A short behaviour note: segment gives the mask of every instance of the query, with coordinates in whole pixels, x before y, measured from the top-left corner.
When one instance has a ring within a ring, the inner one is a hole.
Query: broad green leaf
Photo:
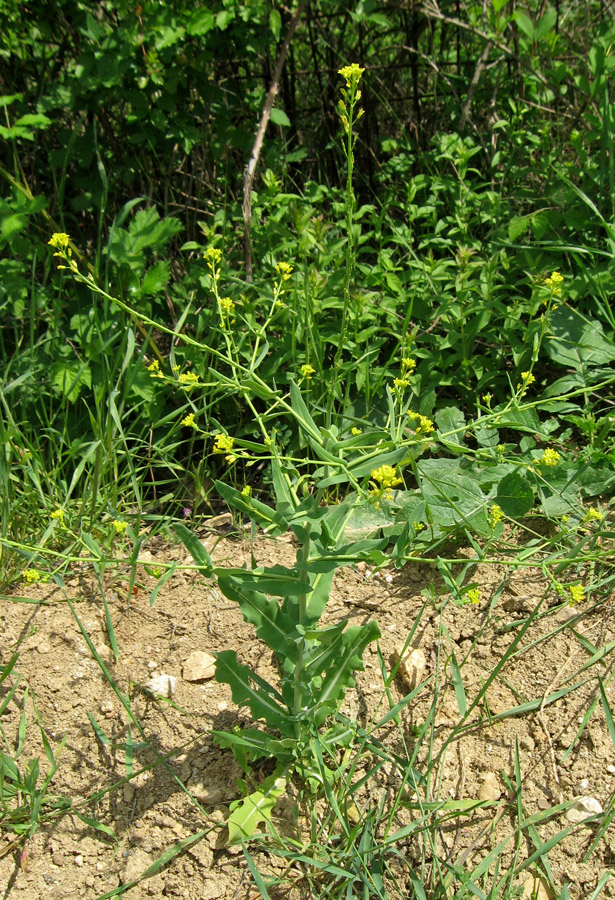
[[[261,822],[270,822],[272,810],[285,789],[287,780],[276,772],[263,781],[259,789],[233,805],[231,814],[228,819],[229,845],[243,841],[252,837]]]
[[[465,415],[456,407],[446,407],[437,411],[434,417],[438,430],[438,440],[447,447],[455,450],[463,447],[463,442],[465,426]],[[456,432],[458,433],[448,434],[450,432]]]
[[[498,485],[496,498],[498,504],[506,515],[511,518],[518,519],[527,514],[532,508],[534,504],[534,493],[531,485],[525,477],[515,472],[505,476]]]
[[[281,109],[277,107],[273,107],[271,110],[271,121],[276,125],[284,127],[291,127],[291,122],[286,113]]]
[[[420,476],[420,491],[430,513],[432,525],[445,530],[464,525],[490,533],[485,517],[487,498],[481,489],[476,475],[470,467],[457,460],[436,459],[421,461],[417,466]]]
[[[573,369],[580,372],[596,366],[612,364],[615,359],[615,343],[604,336],[601,325],[598,321],[588,319],[574,309],[562,306],[553,312],[550,322],[550,330],[545,342],[545,349],[550,358],[560,365]]]
[[[280,12],[276,9],[271,9],[269,17],[269,26],[275,40],[279,42],[281,30],[282,25],[282,21]]]
[[[190,35],[197,36],[201,36],[206,34],[215,27],[215,18],[213,13],[209,9],[201,8],[194,11],[191,16],[187,26],[187,30]]]
[[[224,595],[238,604],[242,613],[244,620],[254,626],[259,637],[276,653],[282,658],[296,659],[296,646],[293,639],[296,635],[295,620],[288,615],[283,607],[281,608],[276,600],[269,599],[264,593],[249,589],[244,589],[239,579],[218,575],[218,586]]]
[[[238,706],[248,706],[255,719],[263,719],[270,725],[287,734],[293,732],[293,726],[289,721],[287,711],[277,702],[261,687],[256,687],[252,684],[253,675],[248,666],[239,663],[235,651],[222,651],[216,654],[216,682],[230,684],[233,700]]]
[[[249,569],[225,569],[220,573],[231,578],[234,582],[244,590],[249,591],[258,591],[280,597],[297,596],[310,593],[312,589],[310,584],[300,579],[300,571],[305,570],[305,566],[289,569],[285,566],[277,565],[270,567],[257,567]]]
[[[322,686],[315,696],[314,720],[316,725],[321,725],[329,715],[333,713],[341,700],[347,687],[354,686],[353,674],[357,671],[362,671],[364,667],[362,657],[365,648],[372,641],[380,638],[380,630],[376,622],[370,622],[364,625],[351,626],[340,636],[340,640],[328,649],[328,654],[331,659],[331,666],[325,673]]]
[[[139,294],[146,296],[153,296],[162,292],[166,286],[170,278],[171,273],[170,264],[167,260],[159,260],[151,267],[146,271],[139,287]]]

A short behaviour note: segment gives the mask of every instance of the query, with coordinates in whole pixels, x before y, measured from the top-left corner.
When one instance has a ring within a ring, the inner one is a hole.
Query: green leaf
[[[322,685],[315,695],[314,721],[317,726],[322,724],[328,716],[334,713],[344,695],[346,688],[354,686],[353,674],[364,669],[362,656],[366,646],[372,641],[380,638],[380,630],[376,622],[370,622],[364,625],[351,626],[335,641],[311,668],[311,674],[316,675],[314,668],[319,667],[321,671],[326,664],[327,668]]]
[[[261,687],[254,687],[252,683],[254,676],[248,666],[238,663],[236,651],[222,651],[216,654],[216,682],[225,683],[231,687],[233,701],[239,706],[248,706],[255,719],[263,719],[270,725],[287,734],[293,733],[293,726],[287,712],[270,694],[277,693],[273,687],[269,686],[270,691],[266,691]]]
[[[191,16],[187,26],[187,33],[193,36],[201,36],[206,34],[215,27],[215,18],[213,13],[209,9],[201,8],[194,11]]]
[[[272,810],[286,787],[286,779],[279,774],[279,769],[263,781],[259,789],[233,805],[228,821],[229,836],[228,841],[229,845],[247,840],[253,835],[261,822],[270,823]]]
[[[534,504],[534,493],[531,485],[527,479],[518,473],[510,473],[499,482],[497,490],[497,502],[507,517],[517,519],[523,517],[531,510]]]
[[[438,440],[445,446],[454,450],[458,450],[463,448],[463,438],[466,424],[464,414],[456,407],[446,407],[439,410],[434,416],[436,424],[438,428]],[[450,432],[455,432],[459,433],[447,435]]]
[[[279,41],[280,35],[281,33],[282,21],[280,12],[276,9],[271,9],[269,17],[269,26],[272,33],[276,41]]]
[[[296,646],[293,639],[296,634],[294,620],[286,613],[285,609],[280,607],[277,601],[269,599],[265,594],[250,589],[244,590],[244,586],[239,578],[218,575],[218,584],[221,591],[227,598],[238,603],[244,619],[248,623],[254,625],[258,636],[276,653],[282,658],[296,659]]]
[[[170,264],[167,260],[159,260],[151,267],[146,271],[141,282],[138,293],[144,296],[153,296],[162,292],[166,286],[170,278],[171,273]]]
[[[574,309],[562,306],[553,312],[550,321],[550,331],[545,341],[545,349],[549,357],[558,364],[581,372],[593,366],[607,365],[615,361],[615,343],[604,336],[601,325],[598,321],[588,319]]]
[[[274,106],[271,110],[271,121],[276,125],[284,127],[291,127],[291,122],[286,113],[281,109]]]
[[[210,576],[213,571],[213,565],[211,557],[208,551],[190,530],[182,523],[174,523],[174,531],[187,548],[195,563],[205,576]]]

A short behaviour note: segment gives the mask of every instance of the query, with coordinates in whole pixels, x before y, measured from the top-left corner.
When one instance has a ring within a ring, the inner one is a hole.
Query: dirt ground
[[[104,897],[141,875],[170,848],[215,824],[206,836],[181,850],[166,866],[126,891],[128,898],[177,897],[187,900],[258,897],[241,848],[225,849],[223,824],[230,802],[238,796],[238,768],[229,752],[218,749],[209,735],[209,729],[230,729],[248,716],[234,707],[228,687],[209,680],[191,683],[182,676],[190,652],[236,649],[241,660],[267,669],[271,658],[230,600],[193,572],[177,572],[149,603],[157,579],[140,566],[137,589],[128,602],[125,574],[110,571],[102,580],[117,639],[120,659],[115,663],[109,643],[100,588],[91,572],[75,572],[65,588],[86,631],[120,691],[126,694],[152,748],[138,746],[143,739],[133,725],[128,738],[128,715],[91,651],[63,594],[55,585],[20,586],[13,596],[0,599],[0,665],[6,666],[16,650],[20,656],[11,674],[0,686],[0,705],[17,681],[17,688],[0,719],[5,751],[25,741],[19,765],[39,755],[43,777],[49,769],[35,716],[33,699],[52,749],[65,741],[49,793],[68,798],[85,815],[110,829],[104,834],[70,812],[42,825],[28,844],[23,865],[8,828],[0,838],[0,899],[26,900]],[[380,646],[388,671],[420,614],[411,647],[423,652],[425,689],[400,715],[408,734],[428,716],[437,674],[440,690],[434,724],[435,753],[461,718],[451,676],[450,655],[455,653],[469,705],[519,631],[517,626],[542,598],[545,613],[525,635],[477,708],[484,723],[452,742],[440,770],[439,796],[460,800],[480,797],[491,801],[460,826],[440,829],[438,855],[471,869],[513,829],[516,801],[511,802],[503,775],[514,781],[515,747],[519,753],[524,815],[535,814],[579,796],[594,798],[608,815],[615,793],[615,751],[599,694],[599,674],[611,708],[615,706],[612,653],[580,673],[593,654],[613,641],[612,611],[607,602],[590,611],[563,606],[535,570],[508,572],[501,566],[484,567],[472,575],[481,585],[481,603],[462,607],[447,602],[434,566],[417,564],[373,574],[362,566],[338,572],[326,615],[332,621],[377,619],[382,632]],[[580,823],[548,853],[557,887],[568,885],[572,899],[588,897],[612,866],[614,874],[602,896],[615,896],[615,827],[610,825],[588,857],[605,816],[588,824]],[[388,710],[376,646],[365,651],[365,668],[344,702],[344,712],[365,725]],[[250,545],[211,534],[203,539],[220,565],[250,563]],[[258,564],[289,563],[295,558],[290,540],[259,541],[254,549]],[[572,678],[581,687],[524,715],[504,715],[511,708],[566,688]],[[172,699],[153,699],[142,687],[157,673],[177,678]],[[186,560],[184,548],[152,543],[141,557],[153,567],[159,560]],[[511,841],[501,855],[501,871],[528,858],[534,849],[527,834],[518,847]],[[384,769],[358,802],[360,816],[389,790]],[[543,842],[571,823],[563,810],[535,828]],[[410,690],[398,676],[390,687],[395,703]],[[421,851],[410,839],[398,849],[413,860]],[[398,827],[411,820],[409,810],[399,809]],[[256,853],[257,864],[267,872],[268,858]],[[77,804],[95,794],[99,799],[88,806]],[[530,869],[519,874],[518,884],[526,882]],[[574,740],[587,714],[589,718],[579,739]]]

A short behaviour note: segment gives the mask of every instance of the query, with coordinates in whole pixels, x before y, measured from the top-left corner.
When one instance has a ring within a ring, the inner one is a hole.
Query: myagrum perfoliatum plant
[[[216,681],[230,685],[233,699],[238,706],[249,707],[257,726],[213,734],[220,746],[230,748],[247,776],[251,762],[264,758],[275,759],[275,771],[252,791],[245,783],[244,796],[232,806],[228,824],[230,844],[251,837],[261,822],[270,820],[271,811],[293,775],[299,776],[304,786],[313,791],[336,780],[335,748],[348,745],[354,734],[349,724],[332,718],[339,709],[347,688],[354,686],[354,674],[363,668],[362,656],[366,646],[380,636],[377,622],[349,626],[346,619],[333,624],[319,624],[328,600],[335,571],[341,566],[367,559],[376,564],[382,563],[387,540],[368,539],[344,545],[344,530],[353,509],[351,501],[323,509],[318,495],[297,503],[279,502],[276,511],[220,482],[216,487],[230,505],[275,536],[291,530],[299,541],[294,567],[283,566],[223,569],[214,567],[208,552],[184,524],[175,525],[177,534],[185,543],[203,575],[215,578],[222,594],[237,603],[246,622],[253,625],[259,638],[272,649],[278,678],[274,685],[239,660],[234,649],[216,653]]]

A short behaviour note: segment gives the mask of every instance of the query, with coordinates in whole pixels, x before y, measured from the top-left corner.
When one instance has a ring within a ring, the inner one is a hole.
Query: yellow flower
[[[147,370],[151,373],[158,373],[160,370],[159,361],[156,359],[154,359],[151,364],[147,367]]]
[[[64,522],[64,510],[60,508],[55,509],[50,515],[50,520],[59,521],[62,525]]]
[[[365,69],[360,67],[355,63],[344,67],[339,70],[339,74],[345,79],[347,87],[350,89],[356,88]]]
[[[570,605],[581,603],[584,599],[585,595],[583,586],[579,583],[569,587],[570,601]]]
[[[489,407],[494,396],[490,393],[486,393],[482,395],[482,399],[484,403]]]
[[[234,314],[235,308],[235,304],[231,298],[227,297],[224,297],[219,300],[221,318],[224,322],[225,317],[230,317]]]
[[[288,263],[283,261],[276,264],[276,270],[277,274],[281,277],[282,281],[288,281],[291,277],[293,271],[293,267]]]
[[[213,452],[217,454],[228,453],[233,449],[234,443],[234,439],[224,434],[215,435],[214,441]]]
[[[112,525],[118,535],[123,533],[127,527],[127,523],[120,520],[116,519],[112,521]]]
[[[67,250],[69,243],[70,239],[67,233],[53,233],[51,238],[48,242],[49,245],[58,250],[63,251]]]
[[[205,251],[204,256],[211,268],[217,266],[222,260],[222,251],[218,248],[210,247]]]
[[[23,573],[23,577],[27,583],[35,583],[40,581],[42,576],[40,572],[36,569],[25,569]]]
[[[360,428],[356,427],[352,427],[351,430],[351,434],[354,436],[358,436],[362,434],[362,432]]]
[[[427,417],[420,415],[419,418],[419,424],[416,430],[416,435],[423,434],[428,434],[434,431],[434,425],[432,421]]]
[[[309,364],[305,364],[300,367],[300,372],[302,377],[309,379],[314,375],[316,370]]]
[[[489,515],[489,521],[492,528],[495,528],[500,521],[504,518],[504,513],[501,508],[498,504],[493,504],[489,509],[488,513]]]
[[[369,493],[377,502],[377,506],[382,498],[389,499],[392,495],[392,489],[402,483],[402,479],[398,476],[394,467],[387,465],[383,465],[378,468],[371,471],[370,475],[371,481],[370,480],[371,488]]]
[[[537,462],[546,466],[555,466],[559,461],[561,457],[559,453],[551,448],[545,448],[543,455]]]
[[[466,591],[466,596],[469,602],[476,605],[480,602],[480,588],[473,588]]]
[[[179,382],[185,387],[186,391],[190,390],[199,383],[199,379],[198,375],[192,372],[184,372],[179,375]]]
[[[414,370],[417,364],[415,359],[407,357],[402,357],[402,371],[410,372]]]
[[[245,485],[240,494],[246,498],[250,498],[252,493],[252,489],[250,485]]]
[[[586,512],[583,517],[582,522],[587,523],[594,521],[601,521],[604,515],[598,510],[590,506]]]
[[[395,378],[393,383],[395,388],[400,390],[408,386],[409,386],[410,382],[408,378]]]
[[[521,390],[521,395],[523,396],[527,393],[527,389],[531,384],[535,382],[535,377],[530,371],[526,371],[521,373],[522,382],[517,386],[517,390]]]
[[[184,417],[181,421],[181,425],[192,428],[199,431],[198,426],[195,421],[194,413],[191,412]]]
[[[552,274],[545,279],[545,283],[548,287],[552,289],[553,293],[561,293],[561,285],[564,281],[564,277],[557,271],[553,271]]]

